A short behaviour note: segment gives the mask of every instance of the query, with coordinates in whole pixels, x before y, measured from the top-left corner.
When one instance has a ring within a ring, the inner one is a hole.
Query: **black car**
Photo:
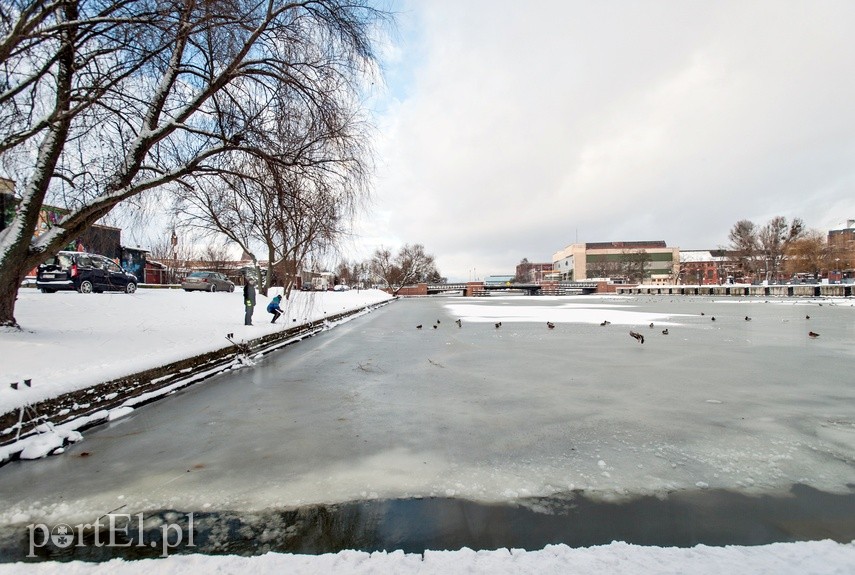
[[[111,291],[123,291],[127,293],[135,293],[138,281],[134,275],[121,269],[115,262],[106,257],[91,253],[68,251],[62,251],[38,267],[36,286],[44,293],[53,293],[58,290],[74,290],[84,293]]]

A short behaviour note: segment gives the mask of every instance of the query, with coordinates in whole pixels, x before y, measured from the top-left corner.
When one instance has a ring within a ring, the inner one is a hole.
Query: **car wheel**
[[[229,291],[230,293],[234,292],[235,288],[233,284],[232,286],[229,287]]]
[[[214,292],[216,292],[216,285],[212,283],[210,286],[209,291],[213,293]]]
[[[135,293],[137,289],[137,285],[133,282],[129,282],[126,286],[125,288],[125,292],[131,294]]]
[[[90,281],[86,280],[85,280],[80,284],[79,288],[79,292],[81,293],[88,294],[93,292],[93,285]]]

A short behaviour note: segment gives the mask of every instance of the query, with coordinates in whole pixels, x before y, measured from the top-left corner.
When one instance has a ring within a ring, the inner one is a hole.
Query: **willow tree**
[[[275,269],[285,269],[284,285],[286,298],[290,293],[295,276],[310,256],[320,259],[345,234],[354,213],[368,194],[368,180],[372,164],[369,143],[369,127],[354,101],[339,97],[335,105],[327,105],[320,109],[305,109],[300,95],[286,92],[275,108],[274,121],[268,137],[280,146],[297,151],[287,163],[248,155],[205,176],[198,176],[192,186],[183,187],[176,192],[175,215],[181,223],[204,233],[225,236],[249,256],[258,277],[264,277],[259,268],[260,257],[266,258],[268,272],[260,290],[266,294],[273,280]],[[331,92],[341,90],[336,81],[327,88]]]
[[[121,203],[150,190],[191,186],[188,177],[219,171],[231,155],[255,156],[280,165],[299,165],[301,150],[289,148],[290,140],[271,137],[277,120],[274,112],[282,98],[301,102],[303,112],[321,115],[324,109],[336,108],[341,97],[350,99],[362,79],[376,68],[371,39],[377,24],[387,16],[365,0],[320,0],[285,2],[268,0],[6,0],[0,6],[0,163],[6,176],[16,180],[16,212],[9,226],[0,231],[0,325],[18,326],[13,312],[18,289],[28,271],[68,244]],[[45,204],[69,209],[48,232],[33,237]]]
[[[257,171],[253,178],[246,175],[254,170],[246,166],[241,175],[233,176],[225,174],[183,193],[175,211],[184,225],[201,231],[225,236],[250,257],[257,276],[265,278],[259,289],[265,295],[272,284],[275,269],[287,269],[283,280],[286,298],[290,294],[296,274],[310,257],[319,258],[341,238],[348,228],[348,221],[361,196],[353,187],[360,177],[336,182],[326,178],[312,179],[301,171],[282,169],[269,163],[262,162],[254,167]],[[267,263],[266,274],[261,274],[259,255],[264,255]]]

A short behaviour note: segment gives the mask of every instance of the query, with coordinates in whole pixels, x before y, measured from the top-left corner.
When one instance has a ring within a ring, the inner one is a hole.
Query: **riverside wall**
[[[758,297],[851,297],[853,293],[853,284],[836,284],[830,285],[820,284],[752,285],[736,284],[732,285],[701,286],[695,285],[649,285],[621,286],[616,289],[618,294],[631,295],[691,295],[714,296]]]

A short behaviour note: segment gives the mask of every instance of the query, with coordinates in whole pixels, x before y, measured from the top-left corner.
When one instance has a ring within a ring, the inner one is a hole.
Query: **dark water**
[[[184,533],[181,544],[170,539],[170,554],[189,553],[255,555],[273,551],[306,554],[332,553],[349,549],[365,551],[396,550],[412,553],[434,550],[517,548],[532,550],[560,542],[575,548],[606,544],[616,540],[641,545],[690,547],[696,545],[753,545],[823,539],[847,542],[855,539],[855,493],[835,495],[798,485],[784,496],[751,496],[724,490],[677,492],[665,498],[646,496],[615,503],[591,500],[576,492],[563,497],[527,500],[524,505],[478,503],[462,499],[436,498],[364,501],[328,506],[313,506],[292,510],[255,513],[193,512],[193,547],[188,545],[190,513],[170,511],[146,514],[142,536],[133,519],[113,546],[104,545],[109,535],[102,530],[99,547],[91,531],[64,550],[49,543],[34,550],[35,557],[28,557],[29,536],[25,527],[15,531],[5,528],[0,540],[0,561],[82,560],[104,561],[117,557],[128,559],[154,558],[163,555],[162,523],[177,525]]]

